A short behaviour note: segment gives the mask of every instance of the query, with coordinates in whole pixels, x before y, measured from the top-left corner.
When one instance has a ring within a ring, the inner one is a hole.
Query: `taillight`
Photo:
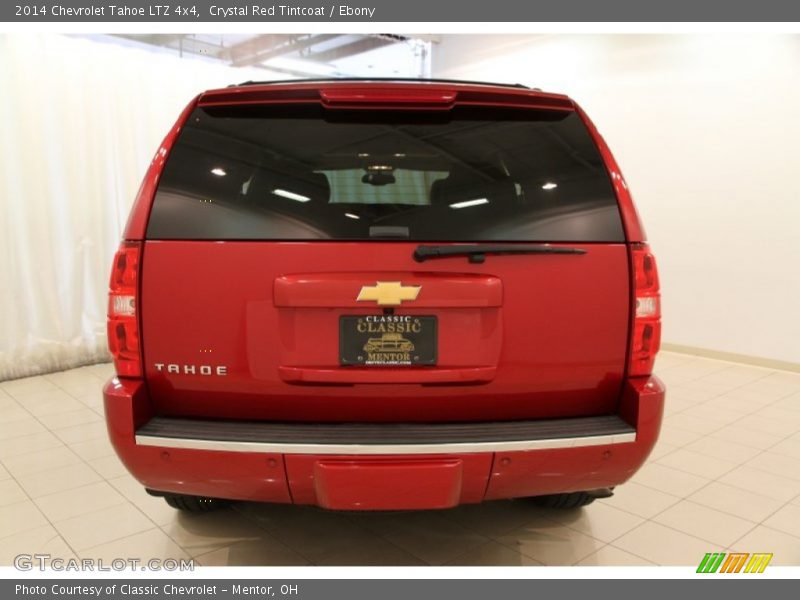
[[[122,242],[114,258],[111,275],[108,310],[108,321],[107,328],[109,349],[112,355],[118,377],[141,377],[142,373],[137,312],[138,308],[138,282],[141,242]]]
[[[655,259],[647,244],[632,244],[631,252],[634,284],[634,316],[629,363],[629,376],[646,376],[652,373],[656,355],[660,347],[661,327],[660,292],[658,274]]]

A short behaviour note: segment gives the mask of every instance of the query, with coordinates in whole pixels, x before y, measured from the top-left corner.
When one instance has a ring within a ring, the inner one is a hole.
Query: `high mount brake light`
[[[631,253],[633,269],[634,296],[635,308],[629,360],[629,376],[646,376],[652,373],[656,355],[660,347],[661,329],[660,290],[656,261],[647,244],[632,244]]]
[[[110,282],[107,329],[109,349],[112,355],[118,377],[142,377],[142,362],[139,342],[138,307],[138,287],[139,265],[141,253],[141,242],[122,242],[114,258]]]

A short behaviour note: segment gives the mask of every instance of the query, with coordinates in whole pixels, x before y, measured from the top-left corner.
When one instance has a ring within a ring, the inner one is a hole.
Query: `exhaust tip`
[[[607,488],[600,488],[592,490],[587,490],[587,494],[591,497],[597,499],[608,498],[614,496],[614,488],[605,487]]]

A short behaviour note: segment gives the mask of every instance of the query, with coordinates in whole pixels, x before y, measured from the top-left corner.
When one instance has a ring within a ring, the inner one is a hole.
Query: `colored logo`
[[[397,281],[393,282],[378,282],[373,286],[362,286],[356,301],[376,301],[378,305],[383,306],[399,305],[404,301],[412,301],[416,299],[421,289],[421,286],[403,286],[401,282]]]
[[[698,573],[763,573],[773,556],[773,553],[732,553],[728,554],[724,553],[706,553],[704,557],[701,561],[696,571]]]

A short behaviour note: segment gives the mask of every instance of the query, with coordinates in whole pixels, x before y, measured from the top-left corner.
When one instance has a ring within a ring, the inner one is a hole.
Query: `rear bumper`
[[[110,439],[127,469],[146,487],[157,491],[246,500],[320,505],[327,508],[366,510],[442,508],[485,500],[529,496],[611,487],[626,482],[644,462],[657,440],[663,409],[664,387],[656,377],[628,380],[617,415],[524,422],[442,424],[292,424],[221,422],[155,417],[145,386],[138,380],[111,379],[103,391]]]

